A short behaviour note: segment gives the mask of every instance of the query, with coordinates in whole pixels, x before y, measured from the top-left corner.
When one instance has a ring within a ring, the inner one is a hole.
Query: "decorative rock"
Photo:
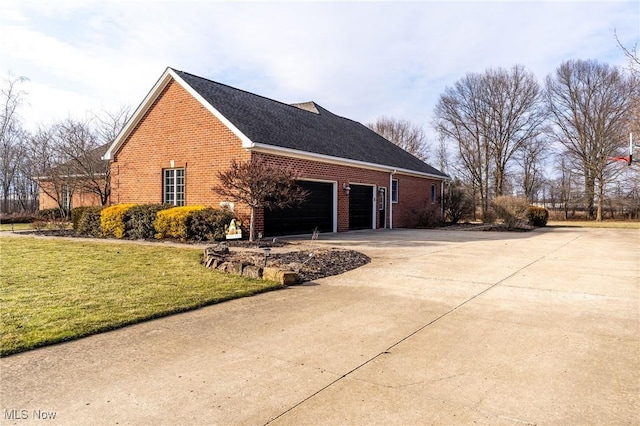
[[[286,271],[275,268],[269,267],[264,267],[262,279],[278,282],[281,284],[289,286],[290,285],[294,285],[298,283],[298,277],[296,273],[291,271]]]
[[[228,273],[230,273],[238,275],[242,275],[243,267],[246,266],[242,263],[238,262],[231,262],[229,267],[227,270]]]
[[[205,255],[214,255],[221,256],[228,255],[229,253],[229,249],[227,244],[223,243],[222,243],[217,244],[212,246],[209,246],[204,249]]]
[[[245,265],[243,269],[242,270],[242,276],[244,276],[250,278],[258,279],[262,278],[263,273],[263,269],[257,266],[253,265]]]

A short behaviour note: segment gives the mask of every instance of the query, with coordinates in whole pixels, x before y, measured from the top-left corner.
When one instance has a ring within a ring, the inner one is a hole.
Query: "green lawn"
[[[15,231],[28,230],[32,230],[34,229],[31,223],[20,223],[16,224],[0,224],[0,231]]]
[[[126,325],[231,299],[247,296],[282,287],[277,283],[234,276],[207,269],[199,264],[200,249],[147,246],[128,244],[11,237],[1,237],[0,242],[0,302],[1,306],[0,355],[7,355],[116,328]]]

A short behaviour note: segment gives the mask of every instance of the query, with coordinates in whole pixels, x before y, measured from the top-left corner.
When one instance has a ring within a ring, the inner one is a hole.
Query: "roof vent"
[[[311,101],[307,102],[299,103],[292,104],[290,105],[300,109],[315,113],[315,114],[319,114],[319,112],[316,106],[315,102]]]

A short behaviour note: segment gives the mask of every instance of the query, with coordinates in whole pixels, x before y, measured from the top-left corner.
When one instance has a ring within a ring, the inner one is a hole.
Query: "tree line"
[[[385,116],[367,126],[422,160],[437,164],[441,170],[452,177],[448,198],[468,203],[471,212],[488,221],[492,215],[492,199],[506,195],[519,195],[533,203],[561,209],[567,217],[573,212],[580,211],[589,219],[602,219],[606,209],[616,204],[616,209],[636,218],[640,213],[640,168],[636,162],[627,167],[620,161],[628,150],[628,134],[633,134],[640,145],[640,65],[636,51],[622,48],[629,60],[629,67],[623,69],[593,60],[571,60],[563,63],[541,83],[521,64],[508,69],[491,68],[481,73],[468,73],[442,92],[435,107],[432,124],[439,138],[436,148],[429,145],[422,127],[405,120]],[[20,88],[25,78],[8,78],[2,88],[2,114],[0,118],[0,210],[4,213],[37,211],[39,187],[64,210],[74,192],[92,193],[102,205],[108,204],[110,192],[109,164],[99,159],[130,118],[130,110],[124,107],[115,112],[89,113],[86,120],[66,119],[28,132],[23,127],[18,111],[27,94]]]
[[[69,118],[46,125],[40,125],[34,132],[25,130],[19,113],[20,107],[26,99],[27,94],[21,87],[27,78],[21,77],[15,78],[7,77],[2,89],[2,112],[0,118],[0,213],[35,213],[39,208],[39,194],[40,190],[54,201],[61,212],[68,213],[73,194],[79,191],[93,195],[99,204],[105,205],[109,204],[110,188],[110,172],[109,163],[100,159],[108,147],[113,142],[130,117],[129,108],[125,107],[113,112],[88,113],[85,120]]]
[[[541,83],[521,64],[508,69],[492,68],[480,73],[468,73],[443,91],[435,107],[432,124],[439,138],[435,158],[424,155],[430,151],[420,127],[404,121],[385,117],[368,126],[423,160],[436,161],[442,170],[453,178],[450,191],[462,191],[471,212],[487,222],[493,220],[492,200],[509,194],[526,198],[529,202],[560,209],[568,218],[570,211],[580,210],[586,218],[602,220],[606,209],[616,204],[616,210],[636,219],[640,213],[640,168],[636,162],[627,167],[623,162],[629,159],[629,137],[635,134],[636,144],[640,144],[640,64],[634,51],[625,50],[630,66],[624,69],[594,60],[571,60],[564,62]],[[410,144],[398,135],[412,135]]]

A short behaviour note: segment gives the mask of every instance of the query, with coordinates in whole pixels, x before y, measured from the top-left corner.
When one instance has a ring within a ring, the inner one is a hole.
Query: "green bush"
[[[527,219],[530,225],[537,227],[545,227],[547,223],[549,216],[549,212],[546,208],[535,206],[529,206],[526,213]]]
[[[154,222],[156,219],[157,212],[174,207],[172,205],[164,204],[147,204],[145,205],[137,205],[128,210],[125,216],[125,237],[132,239],[149,239],[154,238],[155,233]]]
[[[154,227],[156,231],[155,238],[159,239],[166,238],[174,238],[184,240],[186,240],[188,235],[187,226],[187,221],[190,216],[197,211],[202,210],[206,207],[203,206],[181,206],[163,210],[157,212],[156,219],[154,223]]]
[[[193,212],[187,219],[187,238],[191,240],[202,241],[220,241],[225,239],[225,226],[229,225],[232,219],[235,219],[235,215],[228,209],[223,209],[205,208],[205,209]]]
[[[81,207],[77,207],[72,209],[70,215],[73,229],[77,231],[78,229],[79,222],[81,218],[89,207],[85,206]]]
[[[101,214],[102,206],[93,206],[91,207],[87,207],[82,213],[78,221],[76,232],[79,235],[90,237],[102,237],[101,224]]]
[[[50,208],[44,209],[38,211],[37,215],[38,219],[46,221],[51,221],[64,219],[68,217],[68,212],[63,209],[57,208]]]
[[[122,204],[118,205],[115,205],[104,208],[101,212],[101,218],[100,222],[102,234],[107,237],[114,237],[120,239],[124,237],[125,233],[125,216],[129,209],[133,208],[135,204]]]

